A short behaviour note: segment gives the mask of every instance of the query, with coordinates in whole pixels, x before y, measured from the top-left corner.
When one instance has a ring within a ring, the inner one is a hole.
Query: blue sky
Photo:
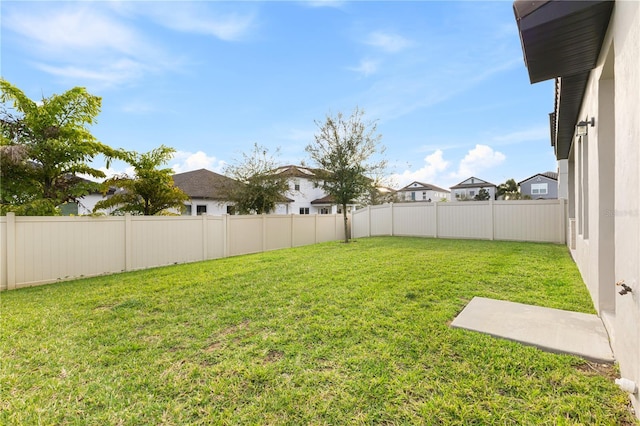
[[[1,32],[2,76],[35,100],[81,85],[102,98],[102,110],[91,132],[102,142],[116,148],[145,152],[163,144],[178,150],[170,165],[178,172],[202,168],[221,172],[225,164],[235,162],[256,143],[275,151],[279,147],[281,164],[298,164],[307,158],[304,149],[327,114],[351,113],[356,106],[364,110],[368,119],[377,120],[394,187],[399,188],[415,180],[447,187],[473,176],[498,184],[510,178],[520,181],[539,172],[555,171],[556,166],[549,140],[548,115],[553,109],[553,82],[530,84],[526,73],[511,1],[449,1],[369,2],[365,1],[265,2],[175,2],[127,1],[87,2],[1,1]],[[126,171],[126,164],[115,164],[109,173]],[[102,158],[94,164],[103,167]]]

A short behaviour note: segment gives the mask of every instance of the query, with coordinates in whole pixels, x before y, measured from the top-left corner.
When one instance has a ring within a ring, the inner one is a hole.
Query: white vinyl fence
[[[435,203],[419,202],[391,204],[372,206],[352,212],[352,238],[389,235],[394,236],[415,236],[439,238],[531,241],[536,242],[548,242],[564,244],[566,240],[566,199],[552,200],[440,202]]]
[[[319,215],[187,216],[63,217],[16,217],[12,212],[0,218],[0,291],[70,279],[182,263],[213,259],[343,239],[344,235],[343,215]]]

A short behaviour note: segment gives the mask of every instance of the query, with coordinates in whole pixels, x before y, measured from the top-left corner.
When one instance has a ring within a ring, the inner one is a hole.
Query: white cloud
[[[148,3],[144,3],[144,8],[139,8],[138,12],[145,15],[158,24],[176,31],[208,35],[227,41],[235,41],[243,38],[255,27],[255,16],[253,12],[241,13],[236,12],[230,13],[225,13],[213,11],[208,2],[201,2],[165,3],[161,2],[149,7]]]
[[[342,0],[304,0],[300,2],[305,6],[318,8],[323,7],[342,8],[346,2]]]
[[[205,152],[199,151],[195,153],[183,151],[178,151],[174,154],[171,166],[176,174],[194,170],[205,169],[220,173],[225,166],[225,162],[212,156],[208,156]]]
[[[122,59],[116,62],[107,64],[99,70],[90,64],[55,66],[42,63],[36,64],[36,67],[50,74],[72,82],[81,81],[88,82],[92,82],[98,86],[107,87],[117,86],[142,77],[148,68],[144,64],[127,59]]]
[[[154,104],[147,102],[138,100],[134,100],[126,103],[121,106],[121,111],[131,114],[146,114],[158,111],[158,108]]]
[[[386,52],[391,53],[399,52],[409,47],[412,43],[411,41],[399,35],[377,31],[369,34],[364,43],[380,49]]]
[[[540,126],[527,129],[493,137],[493,140],[501,145],[516,144],[526,142],[544,140],[549,138],[549,130],[548,126]]]
[[[139,80],[149,73],[179,69],[182,60],[179,55],[169,53],[157,43],[153,43],[130,22],[115,14],[113,10],[102,3],[56,3],[42,2],[33,7],[26,8],[12,7],[3,12],[3,32],[7,30],[18,36],[23,49],[28,52],[37,68],[64,81],[69,81],[76,85],[90,86],[91,89],[127,84]]]
[[[488,145],[477,144],[474,148],[470,150],[460,162],[459,167],[457,172],[452,174],[451,176],[459,179],[464,179],[472,176],[481,177],[477,176],[480,172],[502,164],[506,158],[506,156],[500,152],[494,150]]]
[[[414,181],[416,181],[438,185],[436,182],[441,174],[449,167],[450,162],[443,159],[443,151],[439,149],[424,158],[425,165],[416,171],[406,170],[399,174],[393,174],[391,178],[393,182],[399,185],[399,187],[403,187]]]
[[[125,53],[132,53],[138,46],[138,37],[134,31],[101,11],[84,7],[65,8],[57,6],[37,10],[31,9],[27,12],[8,9],[8,16],[2,21],[6,28],[34,42],[33,48],[50,54],[72,56],[76,51],[89,49],[101,51],[105,49],[114,50]]]
[[[366,77],[375,73],[378,69],[378,62],[376,61],[363,59],[357,67],[349,67],[348,69],[357,73],[361,74]]]

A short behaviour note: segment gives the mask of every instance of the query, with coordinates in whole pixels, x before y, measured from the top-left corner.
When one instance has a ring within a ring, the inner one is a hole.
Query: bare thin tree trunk
[[[344,230],[344,241],[345,243],[349,243],[348,226],[348,217],[347,215],[346,204],[343,204],[343,210]]]

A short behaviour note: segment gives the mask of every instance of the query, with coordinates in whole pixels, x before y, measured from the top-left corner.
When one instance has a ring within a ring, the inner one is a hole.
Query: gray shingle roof
[[[232,179],[214,172],[204,169],[197,170],[173,175],[174,184],[192,198],[211,199],[225,199],[225,189],[230,188],[240,184]]]
[[[406,191],[413,190],[431,190],[441,192],[450,192],[449,190],[430,184],[417,181],[415,181],[410,184],[398,190],[398,192],[408,190]],[[421,186],[415,187],[411,186],[415,184],[419,184]]]
[[[466,179],[460,183],[456,185],[451,187],[451,189],[473,188],[492,187],[497,187],[495,184],[488,182],[478,178],[472,176],[472,177]],[[470,179],[473,179],[477,182],[471,183],[463,183]]]
[[[553,180],[558,180],[558,173],[556,172],[546,171],[548,172],[538,173],[527,178],[517,183],[519,185],[538,176],[543,176]]]

